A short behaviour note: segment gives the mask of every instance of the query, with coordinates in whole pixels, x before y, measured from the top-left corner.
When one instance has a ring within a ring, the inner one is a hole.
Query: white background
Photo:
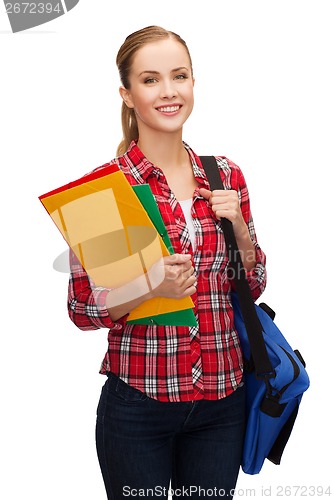
[[[251,495],[276,497],[278,484],[283,488],[295,485],[332,487],[332,427],[329,407],[332,391],[331,255],[332,141],[332,59],[333,37],[329,1],[270,0],[140,1],[83,0],[69,13],[45,25],[13,35],[2,5],[0,18],[1,88],[1,224],[2,228],[1,369],[1,499],[10,500],[28,498],[32,500],[102,500],[106,498],[95,451],[94,432],[96,406],[104,378],[97,372],[107,347],[107,330],[81,332],[69,321],[66,308],[67,274],[53,271],[52,262],[67,247],[37,197],[68,182],[112,159],[121,137],[119,83],[114,56],[127,34],[152,23],[180,33],[191,50],[195,73],[195,109],[184,129],[184,138],[198,154],[225,155],[241,166],[248,184],[258,239],[267,256],[268,284],[263,297],[277,312],[277,322],[291,344],[304,354],[312,386],[304,396],[296,423],[280,467],[267,462],[259,476],[240,475],[238,498]]]

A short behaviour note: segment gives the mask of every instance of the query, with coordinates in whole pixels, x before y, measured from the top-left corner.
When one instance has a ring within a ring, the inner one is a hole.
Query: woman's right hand
[[[141,275],[130,282],[120,287],[110,290],[106,299],[106,307],[112,320],[115,321],[124,316],[147,300],[156,297],[163,297],[180,299],[193,294],[196,290],[195,284],[196,280],[190,254],[174,254],[162,258],[153,265],[146,274]]]
[[[182,298],[189,296],[196,292],[196,276],[195,276],[190,254],[173,254],[162,258],[150,268],[148,275],[151,287],[151,293],[153,297]]]

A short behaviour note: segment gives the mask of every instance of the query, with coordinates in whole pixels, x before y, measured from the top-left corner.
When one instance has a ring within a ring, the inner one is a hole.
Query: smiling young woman
[[[241,459],[245,418],[245,397],[242,379],[243,361],[237,332],[234,325],[226,247],[219,220],[223,216],[232,221],[253,297],[257,300],[266,285],[265,256],[258,244],[251,214],[248,190],[240,168],[224,156],[216,157],[225,189],[212,192],[199,158],[183,139],[183,126],[190,115],[194,104],[194,82],[191,58],[186,43],[176,34],[156,26],[150,26],[129,35],[118,52],[117,61],[121,82],[123,140],[119,146],[116,158],[98,168],[103,169],[111,163],[117,164],[131,185],[147,183],[152,190],[176,254],[163,258],[164,280],[148,293],[133,295],[134,282],[129,282],[117,290],[102,289],[92,282],[73,255],[69,288],[68,310],[72,321],[83,330],[109,328],[109,347],[99,372],[107,376],[98,405],[96,429],[97,451],[108,499],[118,500],[126,497],[128,489],[150,493],[153,498],[167,495],[170,481],[172,490],[191,491],[191,498],[200,498],[204,490],[231,498],[237,480]],[[127,324],[128,312],[148,299],[156,296],[178,298],[191,295],[198,324],[194,327]]]

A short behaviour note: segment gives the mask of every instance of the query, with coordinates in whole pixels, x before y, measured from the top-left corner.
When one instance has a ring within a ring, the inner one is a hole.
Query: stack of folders
[[[118,288],[132,281],[141,280],[140,289],[142,294],[142,282],[149,289],[156,284],[158,272],[150,273],[151,269],[156,269],[161,258],[174,252],[158,207],[148,184],[131,186],[117,165],[112,164],[38,197],[68,244],[95,285],[109,289]],[[127,323],[165,325],[196,326],[197,323],[193,309],[194,305],[190,297],[179,299],[156,297],[146,301],[131,311],[127,319]]]

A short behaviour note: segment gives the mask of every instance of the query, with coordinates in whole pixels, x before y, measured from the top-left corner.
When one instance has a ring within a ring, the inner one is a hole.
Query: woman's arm
[[[181,298],[191,295],[196,291],[194,284],[196,280],[190,254],[174,254],[163,258],[154,265],[147,273],[116,289],[111,289],[95,286],[72,251],[70,251],[71,277],[69,281],[68,298],[68,310],[70,318],[76,326],[82,330],[92,330],[104,327],[111,329],[119,330],[126,320],[126,315],[133,309],[137,307],[150,298],[161,296],[162,297]]]
[[[96,287],[89,277],[73,252],[70,249],[70,266],[71,272],[69,281],[67,306],[70,319],[80,330],[95,330],[101,328],[120,329],[121,325],[112,321],[105,306],[106,300],[109,290],[101,287]]]

